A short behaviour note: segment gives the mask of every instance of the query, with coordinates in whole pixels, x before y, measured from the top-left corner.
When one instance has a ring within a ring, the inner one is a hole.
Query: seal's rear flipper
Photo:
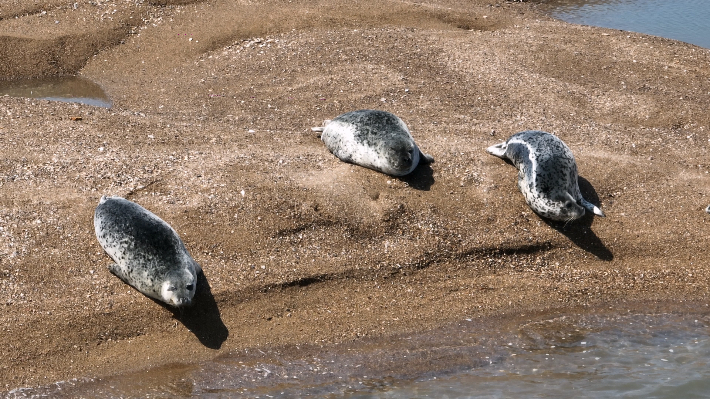
[[[199,276],[204,273],[201,267],[197,262],[193,260],[194,269],[195,269],[196,276]]]
[[[506,158],[505,153],[507,149],[507,142],[503,142],[489,147],[485,150],[490,154],[496,156],[500,158]]]
[[[420,151],[419,164],[426,165],[431,164],[435,162],[433,157]]]
[[[602,211],[601,209],[582,198],[580,202],[583,207],[596,215],[600,216],[601,217],[605,217],[605,215]]]
[[[313,127],[310,129],[314,132],[323,132],[325,127],[326,126],[332,121],[330,120],[326,120],[323,122],[323,126],[317,127]]]

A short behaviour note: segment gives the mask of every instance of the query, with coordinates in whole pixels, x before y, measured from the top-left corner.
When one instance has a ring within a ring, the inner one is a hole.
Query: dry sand
[[[105,376],[168,363],[204,360],[243,348],[306,343],[329,343],[428,330],[463,318],[514,317],[532,313],[611,308],[622,313],[633,305],[662,310],[687,301],[707,307],[710,221],[703,209],[710,201],[708,148],[710,136],[710,50],[634,33],[570,25],[542,16],[531,3],[509,3],[498,0],[446,1],[277,1],[9,0],[0,7],[0,77],[78,73],[101,84],[115,102],[111,109],[0,96],[0,307],[0,390],[44,384],[80,376]],[[176,314],[132,289],[107,272],[109,260],[96,241],[92,223],[93,211],[102,193],[127,197],[159,215],[176,229],[207,275],[195,308]],[[524,129],[543,129],[559,135],[572,149],[579,165],[583,194],[606,212],[607,218],[587,218],[565,225],[550,224],[533,214],[516,188],[516,169],[484,152],[486,147]],[[436,163],[402,179],[339,162],[309,129],[341,113],[360,108],[386,109],[405,119],[422,150],[435,156]]]

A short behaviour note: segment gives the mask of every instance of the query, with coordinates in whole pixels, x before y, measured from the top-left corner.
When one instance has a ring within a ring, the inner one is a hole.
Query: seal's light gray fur
[[[195,294],[198,273],[202,270],[190,255],[175,230],[160,218],[139,205],[119,197],[107,197],[103,196],[95,210],[94,221],[95,232],[100,245],[116,263],[109,265],[109,270],[115,275],[144,294],[173,306],[179,307],[190,304]]]
[[[490,147],[486,150],[491,154],[511,161],[518,170],[518,187],[523,194],[528,205],[538,214],[549,219],[561,221],[569,221],[577,219],[584,215],[586,209],[600,216],[604,216],[603,212],[596,206],[590,203],[583,198],[579,189],[577,165],[570,149],[564,142],[554,135],[543,131],[524,131],[513,135],[505,142]]]
[[[343,161],[355,164],[395,176],[403,176],[413,171],[419,163],[426,164],[434,162],[434,158],[421,152],[415,143],[405,123],[397,116],[388,112],[376,110],[359,110],[346,113],[324,123],[324,127],[313,128],[314,131],[322,131],[321,138],[329,150],[337,157]]]

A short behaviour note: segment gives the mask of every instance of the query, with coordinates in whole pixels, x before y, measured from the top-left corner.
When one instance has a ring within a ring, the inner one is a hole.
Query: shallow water
[[[614,397],[635,398],[710,398],[710,371],[708,367],[710,344],[706,320],[665,315],[634,315],[574,323],[574,331],[589,331],[571,342],[553,339],[533,350],[515,351],[501,363],[439,379],[414,382],[377,396],[385,398],[446,397],[505,398],[509,397],[528,398],[610,398]],[[364,397],[360,395],[349,395],[350,399]]]
[[[495,323],[469,320],[424,334],[382,339],[373,339],[337,345],[289,347],[259,350],[254,349],[219,357],[212,361],[193,365],[173,364],[141,372],[103,379],[87,379],[58,383],[44,388],[16,390],[5,394],[6,398],[29,397],[164,397],[187,398],[278,397],[413,398],[501,398],[514,397],[537,398],[601,398],[614,397],[637,398],[696,398],[710,396],[710,315],[657,314],[630,314],[622,316],[574,315],[542,318],[498,330]]]
[[[682,41],[710,49],[710,1],[706,0],[557,0],[540,0],[543,5],[543,10],[560,19],[569,22],[644,33]]]
[[[100,86],[88,79],[76,76],[64,76],[62,77],[43,78],[37,79],[7,80],[0,80],[0,96],[7,95],[15,97],[24,97],[66,102],[74,102],[107,108],[111,108],[112,102]]]

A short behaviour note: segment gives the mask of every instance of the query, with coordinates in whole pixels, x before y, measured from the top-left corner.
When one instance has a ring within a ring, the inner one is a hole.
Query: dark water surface
[[[0,96],[7,95],[15,97],[24,97],[66,102],[73,102],[91,105],[101,107],[110,108],[112,104],[110,99],[100,86],[88,79],[76,76],[65,76],[59,77],[32,79],[12,80],[0,80]]]
[[[128,398],[168,397],[175,398],[259,398],[282,397],[405,398],[689,398],[710,397],[710,315],[671,313],[644,314],[633,313],[622,315],[601,315],[587,314],[541,317],[514,325],[471,319],[428,333],[384,339],[371,339],[337,345],[319,345],[247,350],[222,356],[212,361],[192,365],[172,364],[140,372],[102,379],[85,379],[62,382],[43,388],[14,390],[1,396],[8,398],[31,397],[73,398],[78,397]]]
[[[644,33],[682,41],[710,49],[710,1],[706,0],[539,0],[542,5],[542,9],[555,17],[568,22]]]

